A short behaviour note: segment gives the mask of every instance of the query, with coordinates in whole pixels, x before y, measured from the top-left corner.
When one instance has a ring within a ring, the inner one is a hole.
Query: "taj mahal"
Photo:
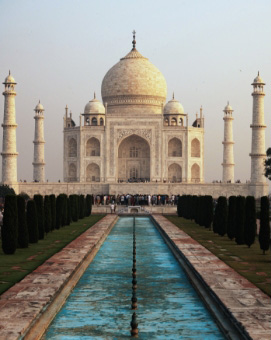
[[[45,182],[44,135],[44,106],[39,102],[35,108],[34,154],[33,161],[33,182],[29,183],[18,182],[17,178],[16,119],[15,109],[16,83],[12,75],[8,75],[3,83],[5,87],[3,94],[5,98],[3,128],[2,167],[2,183],[12,186],[16,193],[25,192],[31,196],[37,193],[44,195],[53,193],[108,194],[138,193],[149,194],[184,194],[221,196],[239,195],[260,197],[268,194],[268,187],[264,173],[264,161],[266,157],[265,140],[264,103],[264,82],[258,73],[252,84],[253,109],[251,126],[251,177],[249,183],[235,183],[234,172],[233,110],[229,103],[224,107],[224,130],[222,166],[222,183],[204,183],[204,118],[202,106],[198,109],[200,113],[190,120],[182,105],[173,95],[167,103],[167,84],[163,75],[153,64],[136,49],[135,31],[133,33],[132,50],[111,68],[104,76],[101,86],[102,103],[94,96],[85,106],[77,126],[66,104],[63,122],[63,182],[53,183]]]

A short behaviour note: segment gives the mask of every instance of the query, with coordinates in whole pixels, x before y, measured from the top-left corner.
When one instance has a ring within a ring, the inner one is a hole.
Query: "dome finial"
[[[173,94],[172,98],[174,101],[174,91]]]
[[[136,43],[135,36],[136,32],[134,29],[132,33],[133,33],[133,41],[132,42],[133,46],[133,50],[137,49],[136,48]]]
[[[11,75],[10,69],[9,71],[9,75]]]
[[[94,91],[94,99],[96,99],[96,93]]]
[[[258,77],[259,75],[259,70],[258,72]]]

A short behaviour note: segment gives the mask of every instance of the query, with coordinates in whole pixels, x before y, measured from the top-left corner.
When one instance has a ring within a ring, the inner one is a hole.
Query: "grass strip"
[[[2,250],[2,243],[0,239],[0,294],[1,294],[34,270],[48,259],[67,245],[105,216],[106,215],[91,215],[69,225],[49,233],[45,236],[44,240],[39,240],[39,242],[35,244],[29,244],[29,247],[22,249],[18,248],[14,255],[5,255]]]
[[[178,227],[202,245],[237,272],[268,295],[271,296],[271,260],[270,251],[263,255],[257,238],[255,242],[249,249],[247,245],[237,245],[234,240],[230,240],[226,235],[222,237],[205,228],[198,225],[192,221],[175,216],[165,216]]]

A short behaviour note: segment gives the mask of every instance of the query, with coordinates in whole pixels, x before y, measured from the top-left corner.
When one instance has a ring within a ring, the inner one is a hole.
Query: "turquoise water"
[[[43,339],[75,340],[80,339],[130,339],[130,325],[132,313],[131,307],[132,287],[132,248],[133,240],[132,229],[133,221],[132,217],[122,217],[118,221],[96,256],[74,289],[63,307],[53,321]],[[156,229],[148,217],[136,217],[137,272],[137,291],[138,305],[137,314],[139,334],[138,339],[191,339],[204,340],[225,339],[207,310],[190,284],[182,269]]]

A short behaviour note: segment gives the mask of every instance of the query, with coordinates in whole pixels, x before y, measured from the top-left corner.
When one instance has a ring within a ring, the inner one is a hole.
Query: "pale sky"
[[[16,107],[18,166],[18,179],[32,181],[33,177],[34,129],[34,108],[40,99],[45,109],[45,143],[46,180],[55,181],[63,179],[63,123],[64,109],[67,104],[77,125],[79,124],[79,114],[83,113],[86,103],[93,98],[93,92],[101,101],[101,86],[102,80],[107,71],[132,49],[132,30],[136,30],[137,48],[141,54],[149,59],[163,74],[167,82],[168,90],[167,100],[171,100],[173,91],[189,116],[189,126],[194,121],[196,113],[202,104],[205,118],[205,182],[222,179],[223,136],[223,110],[228,100],[234,110],[233,132],[234,136],[235,178],[244,181],[250,178],[250,165],[252,106],[252,83],[258,72],[266,83],[265,92],[266,149],[271,146],[271,132],[270,128],[271,116],[271,0],[256,1],[248,0],[139,0],[135,1],[119,0],[45,0],[0,0],[0,80],[2,84],[10,69],[17,83]],[[0,97],[0,123],[3,123],[4,103],[4,96]],[[0,149],[2,151],[2,138],[3,132],[1,127]]]

